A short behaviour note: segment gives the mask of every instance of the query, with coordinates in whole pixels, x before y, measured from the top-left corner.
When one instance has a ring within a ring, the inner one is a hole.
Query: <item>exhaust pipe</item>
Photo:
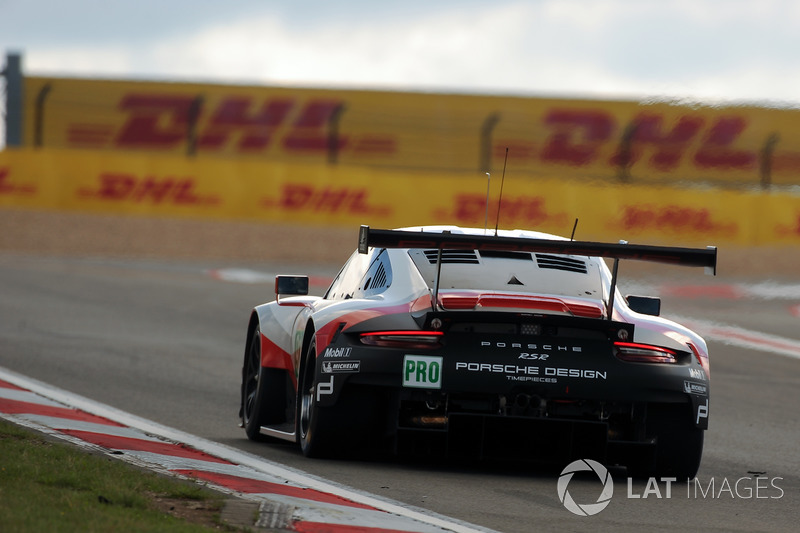
[[[518,394],[514,400],[514,404],[517,408],[525,410],[530,406],[531,400],[531,396],[526,394]]]

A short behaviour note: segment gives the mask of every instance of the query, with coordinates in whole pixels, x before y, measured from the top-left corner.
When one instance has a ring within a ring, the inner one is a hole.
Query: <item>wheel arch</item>
[[[298,384],[299,382],[299,378],[305,370],[306,361],[307,359],[306,355],[312,340],[316,334],[316,330],[314,322],[312,318],[308,318],[304,332],[298,364]]]
[[[247,329],[245,347],[245,354],[247,354],[250,349],[256,327],[260,325],[260,319],[257,312],[253,310],[250,315]]]
[[[245,389],[247,358],[252,345],[255,330],[259,323],[258,315],[254,309],[251,313],[248,324],[242,362],[241,379],[239,417],[243,424],[244,417]]]

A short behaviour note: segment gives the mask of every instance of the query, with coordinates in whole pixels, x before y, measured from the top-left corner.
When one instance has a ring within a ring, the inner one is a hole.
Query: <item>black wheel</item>
[[[281,422],[285,406],[285,387],[282,370],[261,367],[261,353],[260,328],[256,326],[245,354],[242,375],[242,403],[241,412],[242,424],[248,437],[252,440],[263,440],[260,430],[263,425],[272,424]]]
[[[308,457],[331,457],[337,455],[341,445],[337,440],[336,430],[340,417],[334,407],[320,408],[317,403],[316,348],[315,340],[313,336],[306,353],[301,372],[298,387],[297,429],[301,448],[304,455]]]
[[[674,477],[681,481],[694,478],[699,468],[702,456],[704,439],[704,430],[694,427],[690,419],[690,413],[682,405],[680,409],[676,408],[669,408],[651,409],[648,413],[648,422],[649,432],[656,437],[656,460],[655,471],[651,473],[653,477]]]

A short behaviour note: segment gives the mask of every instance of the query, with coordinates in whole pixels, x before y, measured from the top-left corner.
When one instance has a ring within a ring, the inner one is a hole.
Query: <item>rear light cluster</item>
[[[707,357],[702,356],[700,352],[694,344],[688,342],[688,344],[694,355],[697,362],[698,362],[705,372],[707,377],[710,378],[710,370]]]
[[[625,342],[614,342],[614,352],[617,358],[627,362],[648,363],[677,364],[677,352],[661,347],[644,344]]]
[[[378,332],[361,333],[360,342],[365,345],[382,347],[412,349],[434,349],[440,347],[442,344],[443,333],[439,331],[384,331]]]
[[[604,309],[598,305],[587,303],[566,302],[558,298],[531,296],[522,296],[491,294],[475,295],[466,295],[455,294],[440,296],[442,307],[449,310],[471,310],[481,308],[494,308],[525,309],[537,311],[561,313],[588,318],[602,318]]]

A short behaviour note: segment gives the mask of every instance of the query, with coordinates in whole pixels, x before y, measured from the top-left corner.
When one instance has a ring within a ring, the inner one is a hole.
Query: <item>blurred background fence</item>
[[[601,101],[522,97],[223,85],[26,77],[19,111],[9,102],[8,116],[19,113],[21,128],[19,147],[103,150],[244,158],[264,161],[340,164],[396,170],[431,171],[470,175],[501,170],[508,149],[508,172],[518,176],[600,180],[619,183],[700,184],[752,188],[786,187],[800,184],[800,110],[759,107],[710,107],[681,105],[671,102]]]
[[[400,226],[422,224],[482,225],[489,215],[502,225],[568,234],[575,218],[581,219],[582,238],[610,239],[627,238],[675,242],[799,245],[800,241],[800,114],[799,110],[749,106],[716,107],[665,102],[608,101],[502,96],[202,84],[23,76],[18,61],[9,55],[6,67],[6,149],[0,152],[0,207],[115,212],[124,214],[235,218],[299,224]],[[499,199],[499,180],[505,167],[506,188]],[[488,212],[486,173],[490,173]]]

